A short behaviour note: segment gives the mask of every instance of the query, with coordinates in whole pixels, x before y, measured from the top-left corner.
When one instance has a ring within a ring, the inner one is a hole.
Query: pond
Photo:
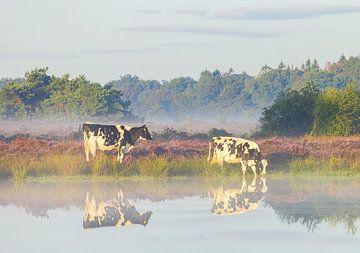
[[[108,250],[119,252],[213,252],[280,252],[287,249],[293,252],[340,252],[358,252],[360,245],[360,183],[358,179],[342,178],[255,178],[250,177],[226,179],[194,179],[91,181],[46,182],[34,181],[18,184],[7,181],[0,181],[0,239],[2,252],[104,252]]]

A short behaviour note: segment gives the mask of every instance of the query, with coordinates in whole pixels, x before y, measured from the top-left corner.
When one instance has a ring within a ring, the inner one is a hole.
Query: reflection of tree
[[[27,208],[26,207],[25,212],[28,214],[32,215],[36,217],[47,218],[49,218],[49,216],[47,212],[48,212],[48,208]]]
[[[325,222],[332,226],[344,225],[349,234],[355,235],[357,231],[356,223],[360,218],[360,199],[342,199],[330,196],[323,195],[316,198],[306,200],[297,203],[291,202],[276,202],[266,201],[267,205],[274,209],[275,213],[282,222],[286,222],[288,224],[299,223],[307,227],[308,231],[313,231],[319,228],[319,223]]]

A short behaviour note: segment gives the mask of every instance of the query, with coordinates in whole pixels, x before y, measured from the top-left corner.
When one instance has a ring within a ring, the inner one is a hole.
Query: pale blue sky
[[[301,65],[307,58],[317,58],[322,66],[328,61],[336,61],[342,53],[348,56],[355,56],[360,54],[360,2],[353,0],[312,0],[223,0],[219,1],[203,0],[16,0],[8,1],[0,0],[0,77],[14,77],[23,76],[24,72],[36,67],[50,66],[50,73],[58,75],[69,72],[72,76],[83,74],[93,81],[106,82],[128,73],[138,75],[142,78],[152,78],[160,80],[183,76],[199,77],[199,73],[206,68],[210,70],[217,69],[225,71],[231,67],[237,72],[244,71],[256,75],[264,64],[275,66],[282,60],[285,64]]]

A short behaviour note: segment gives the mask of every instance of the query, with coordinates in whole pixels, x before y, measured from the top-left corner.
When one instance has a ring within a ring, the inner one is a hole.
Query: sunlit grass
[[[360,160],[355,159],[349,160],[351,159],[345,159],[336,157],[332,157],[329,159],[322,159],[314,157],[310,157],[303,159],[296,159],[292,160],[289,164],[290,174],[298,175],[301,174],[325,175],[328,176],[342,176],[355,175],[360,174]]]
[[[74,177],[89,178],[107,177],[111,178],[144,177],[152,178],[185,177],[197,177],[201,178],[214,177],[235,177],[242,176],[242,172],[239,165],[226,165],[222,168],[217,165],[211,165],[205,158],[193,158],[181,157],[169,159],[164,156],[152,156],[145,157],[119,164],[113,156],[100,153],[88,163],[82,155],[69,154],[59,155],[54,154],[49,156],[31,157],[19,159],[12,157],[4,157],[0,158],[0,175],[3,177],[11,177],[17,181],[24,180],[29,177]],[[360,175],[360,159],[349,160],[341,158],[333,157],[329,159],[321,159],[314,157],[309,157],[304,159],[295,159],[289,162],[287,171],[271,168],[271,163],[268,172],[268,176],[297,176],[302,175],[337,176]],[[246,174],[252,176],[252,172],[249,168]]]
[[[27,174],[27,168],[28,164],[23,161],[21,161],[17,163],[12,165],[11,167],[11,171],[12,179],[16,182],[21,182],[26,180]]]

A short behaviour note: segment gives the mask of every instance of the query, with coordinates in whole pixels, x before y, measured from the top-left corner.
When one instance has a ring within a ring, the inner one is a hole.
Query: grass
[[[223,168],[208,163],[206,159],[208,146],[207,142],[190,140],[184,141],[178,140],[146,142],[141,142],[127,155],[124,164],[119,164],[116,160],[116,154],[98,152],[97,157],[89,162],[85,161],[82,142],[41,140],[33,138],[19,138],[9,142],[0,142],[0,178],[13,178],[19,181],[24,180],[29,177],[107,177],[116,178],[139,177],[157,178],[180,177],[230,177],[243,175],[239,165],[227,165]],[[300,138],[281,138],[277,137],[257,140],[265,157],[269,159],[269,167],[267,171],[269,176],[279,177],[289,175],[297,176],[304,175],[336,176],[360,175],[360,136],[344,137],[316,137],[307,136]],[[249,169],[248,175],[253,174]]]
[[[11,173],[12,177],[15,182],[21,182],[26,180],[27,174],[27,165],[23,162],[19,162],[17,163],[12,165],[11,168]]]
[[[35,158],[24,158],[20,160],[13,158],[1,158],[0,163],[0,170],[1,174],[12,178],[16,181],[22,181],[29,177],[54,177],[107,178],[116,178],[139,177],[155,178],[182,177],[199,177],[203,178],[212,177],[234,177],[243,175],[239,166],[225,166],[222,168],[216,165],[212,165],[207,162],[206,158],[185,158],[185,157],[169,159],[163,156],[149,157],[144,157],[134,161],[130,161],[120,165],[113,156],[100,153],[97,157],[88,162],[80,155],[65,154],[63,155],[52,155]],[[276,170],[270,167],[267,172],[271,176],[284,176],[287,174],[295,176],[302,175],[335,176],[339,176],[360,175],[360,160],[350,160],[333,157],[329,159],[321,159],[314,157],[309,157],[304,159],[294,159],[288,164],[289,172]],[[253,174],[249,169],[247,174]]]
[[[13,158],[2,157],[0,161],[0,172],[3,177],[11,177],[17,180],[23,180],[29,177],[50,177],[54,176],[61,177],[115,177],[119,178],[132,177],[149,177],[156,178],[179,177],[221,177],[241,175],[241,171],[239,167],[234,166],[221,168],[216,165],[212,165],[207,162],[206,158],[184,158],[184,157],[168,159],[163,156],[149,157],[145,157],[132,161],[123,164],[119,164],[114,157],[100,153],[96,158],[87,163],[82,155],[70,155],[72,154],[42,156],[33,158],[23,158],[20,160]]]
[[[24,180],[28,177],[49,177],[53,176],[60,177],[110,177],[114,178],[139,177],[165,178],[170,177],[224,177],[241,176],[242,173],[239,166],[233,165],[228,165],[223,168],[208,163],[205,157],[199,158],[189,158],[185,157],[171,158],[164,156],[146,156],[120,164],[116,160],[115,156],[99,153],[96,158],[87,163],[83,155],[77,154],[53,154],[36,157],[27,157],[25,156],[20,159],[11,156],[0,158],[0,173],[1,177],[12,177],[15,181],[20,181]],[[287,168],[287,170],[281,169],[277,165],[274,169],[271,165],[268,169],[268,175],[282,176],[287,174],[294,175],[346,176],[351,175],[360,175],[360,159],[347,159],[335,157],[331,157],[327,159],[312,156],[302,159],[293,159],[287,164],[282,165],[282,168]],[[247,174],[253,174],[249,169]]]
[[[295,159],[289,162],[289,170],[290,174],[294,175],[307,174],[323,176],[343,176],[360,175],[360,159],[347,159],[334,157],[330,157],[330,159],[321,159],[314,157],[310,157],[303,159]]]

